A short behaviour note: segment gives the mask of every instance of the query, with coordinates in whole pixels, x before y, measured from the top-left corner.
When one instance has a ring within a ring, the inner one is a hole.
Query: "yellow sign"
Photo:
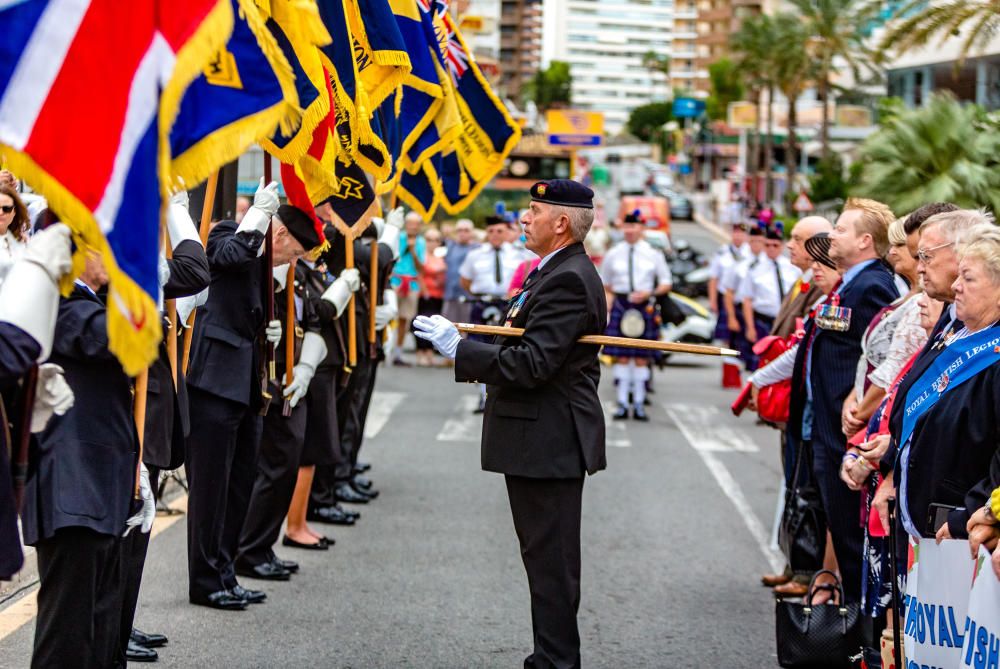
[[[460,22],[460,27],[463,32],[467,32],[478,33],[483,31],[485,26],[485,20],[483,16],[466,15],[461,17]]]
[[[846,127],[868,127],[873,125],[871,110],[866,107],[853,105],[838,105],[836,108],[836,125]]]
[[[546,114],[549,144],[567,146],[598,146],[603,142],[604,126],[604,114],[599,112],[572,110],[549,110]]]
[[[755,103],[749,102],[739,101],[729,103],[727,111],[727,125],[732,128],[737,129],[753,129],[758,125],[757,118],[757,108]]]

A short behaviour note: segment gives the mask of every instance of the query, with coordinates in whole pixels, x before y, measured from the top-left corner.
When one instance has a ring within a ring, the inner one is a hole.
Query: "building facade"
[[[499,72],[498,91],[502,96],[515,100],[521,100],[526,85],[539,70],[542,60],[543,5],[541,0],[499,0],[499,47],[498,66]]]

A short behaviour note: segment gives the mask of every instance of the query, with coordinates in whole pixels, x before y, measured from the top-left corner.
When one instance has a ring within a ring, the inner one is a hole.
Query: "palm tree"
[[[936,94],[924,108],[905,111],[887,121],[883,128],[867,139],[860,152],[863,166],[858,194],[870,196],[886,203],[896,212],[908,212],[930,201],[945,201],[972,208],[986,206],[1000,214],[1000,116],[987,114],[980,106],[959,104],[950,94]]]
[[[835,60],[842,59],[852,72],[856,81],[861,79],[863,71],[872,71],[872,58],[863,41],[862,29],[876,13],[877,4],[860,0],[790,0],[791,4],[801,13],[810,37],[808,48],[817,68],[817,91],[822,104],[821,141],[823,159],[829,154],[829,109],[828,105],[833,84],[831,78],[836,72]]]
[[[894,14],[901,19],[892,24],[879,45],[880,56],[884,57],[886,50],[901,53],[926,44],[937,38],[942,42],[952,35],[965,37],[960,52],[959,64],[976,50],[983,49],[1000,30],[1000,0],[951,0],[929,3],[925,0],[909,0]]]
[[[740,27],[730,38],[730,48],[733,52],[738,70],[742,73],[756,105],[756,114],[757,124],[751,137],[751,142],[746,173],[753,178],[756,185],[756,175],[760,165],[760,148],[759,124],[762,116],[764,93],[768,92],[768,101],[773,97],[773,79],[772,62],[774,47],[771,37],[773,32],[771,18],[766,15],[760,15],[744,20]],[[771,110],[768,102],[768,130],[765,139],[764,160],[766,179],[765,198],[769,200],[771,177]]]
[[[785,163],[787,176],[788,192],[791,193],[795,181],[797,141],[795,129],[797,125],[797,101],[816,74],[816,69],[807,49],[809,34],[801,18],[791,13],[778,13],[773,18],[773,23],[775,43],[781,46],[773,52],[773,74],[776,85],[788,102],[788,129],[785,152]]]
[[[648,50],[641,56],[642,65],[652,74],[660,73],[664,75],[666,89],[669,93],[671,90],[671,80],[670,76],[671,62],[671,56],[664,54],[660,54],[653,50]]]

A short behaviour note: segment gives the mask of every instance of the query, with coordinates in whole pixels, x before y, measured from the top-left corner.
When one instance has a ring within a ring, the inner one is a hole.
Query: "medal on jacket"
[[[505,320],[505,327],[510,327],[513,321],[517,316],[527,298],[529,291],[524,290],[518,294],[515,298],[512,299],[512,303],[507,313]]]
[[[849,329],[851,320],[852,309],[831,304],[824,304],[818,308],[815,321],[818,327],[824,329],[833,331],[844,332]]]

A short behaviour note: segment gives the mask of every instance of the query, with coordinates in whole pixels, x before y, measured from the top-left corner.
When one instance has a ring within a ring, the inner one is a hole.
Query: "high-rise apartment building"
[[[676,0],[674,7],[674,20],[670,70],[671,83],[674,88],[698,91],[707,91],[707,72],[698,55],[698,21],[700,17],[697,0]]]
[[[670,85],[666,74],[651,72],[643,63],[643,55],[650,51],[662,56],[671,56],[674,25],[674,0],[544,0],[544,24],[543,65],[555,60],[568,61],[572,75],[572,107],[604,112],[607,131],[613,133],[620,131],[634,108],[655,100],[670,98]]]
[[[498,88],[500,94],[515,100],[520,98],[525,86],[540,69],[542,58],[542,20],[543,6],[541,0],[500,0],[499,29],[499,52],[498,65],[500,73]]]
[[[697,54],[694,64],[695,75],[691,79],[693,89],[706,94],[710,91],[710,82],[708,76],[708,66],[722,58],[730,56],[729,39],[732,34],[737,31],[745,20],[770,9],[767,5],[769,0],[697,0],[697,36],[696,40]]]

